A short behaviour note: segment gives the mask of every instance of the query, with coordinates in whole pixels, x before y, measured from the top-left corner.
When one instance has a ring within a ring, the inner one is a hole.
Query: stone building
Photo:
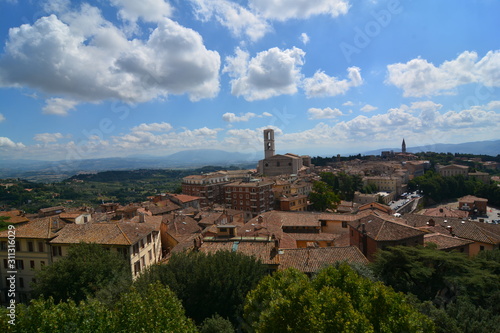
[[[301,156],[289,153],[283,155],[275,153],[274,130],[270,129],[264,129],[264,152],[265,158],[259,161],[258,168],[259,173],[266,176],[274,176],[288,174],[298,174],[300,170],[311,166],[311,158],[305,155]]]

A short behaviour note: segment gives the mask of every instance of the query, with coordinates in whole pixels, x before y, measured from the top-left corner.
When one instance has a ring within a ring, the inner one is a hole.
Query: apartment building
[[[273,209],[274,205],[273,181],[266,179],[246,179],[248,180],[235,182],[224,185],[225,200],[225,204],[227,208],[243,211],[245,212],[245,220],[247,220],[258,215],[259,214]]]
[[[205,207],[210,205],[213,203],[223,204],[225,201],[224,191],[223,186],[230,183],[228,175],[223,173],[209,173],[211,174],[199,175],[191,175],[183,178],[182,183],[182,194],[196,197],[200,197],[200,206]]]

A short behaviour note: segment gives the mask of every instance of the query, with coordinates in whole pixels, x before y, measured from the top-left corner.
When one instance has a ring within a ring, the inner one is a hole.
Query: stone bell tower
[[[267,159],[275,155],[274,131],[273,129],[272,129],[266,129],[263,131],[264,135],[264,145],[265,159]]]
[[[403,138],[402,145],[402,153],[406,153],[406,144],[404,139]]]

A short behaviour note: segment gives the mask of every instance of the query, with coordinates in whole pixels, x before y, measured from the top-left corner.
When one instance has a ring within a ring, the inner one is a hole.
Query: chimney
[[[447,228],[450,233],[451,236],[455,236],[453,232],[453,227],[449,225],[448,224]]]
[[[141,223],[145,223],[145,214],[143,213],[139,213],[139,222]]]

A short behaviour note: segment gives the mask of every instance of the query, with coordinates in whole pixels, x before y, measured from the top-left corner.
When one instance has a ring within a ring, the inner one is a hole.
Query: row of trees
[[[461,175],[446,177],[440,175],[432,170],[428,170],[424,175],[415,178],[408,183],[408,190],[413,191],[418,190],[428,198],[435,202],[440,202],[444,200],[453,199],[470,194],[480,197],[488,199],[490,205],[500,206],[500,188],[495,183],[491,184],[486,184],[480,181],[472,179],[467,179]]]
[[[500,319],[500,250],[484,252],[471,259],[462,254],[443,252],[431,247],[397,247],[379,252],[376,261],[371,266],[340,264],[326,267],[310,277],[294,269],[279,271],[270,275],[259,261],[235,252],[219,252],[215,254],[185,253],[173,255],[168,264],[153,266],[132,283],[129,270],[123,270],[124,259],[113,255],[98,245],[81,243],[72,247],[68,256],[45,268],[37,274],[37,281],[34,286],[39,296],[28,305],[19,305],[16,310],[16,326],[9,325],[6,308],[0,310],[0,331],[94,332],[158,331],[179,332],[234,332],[236,328],[248,332],[450,332],[498,332]]]

